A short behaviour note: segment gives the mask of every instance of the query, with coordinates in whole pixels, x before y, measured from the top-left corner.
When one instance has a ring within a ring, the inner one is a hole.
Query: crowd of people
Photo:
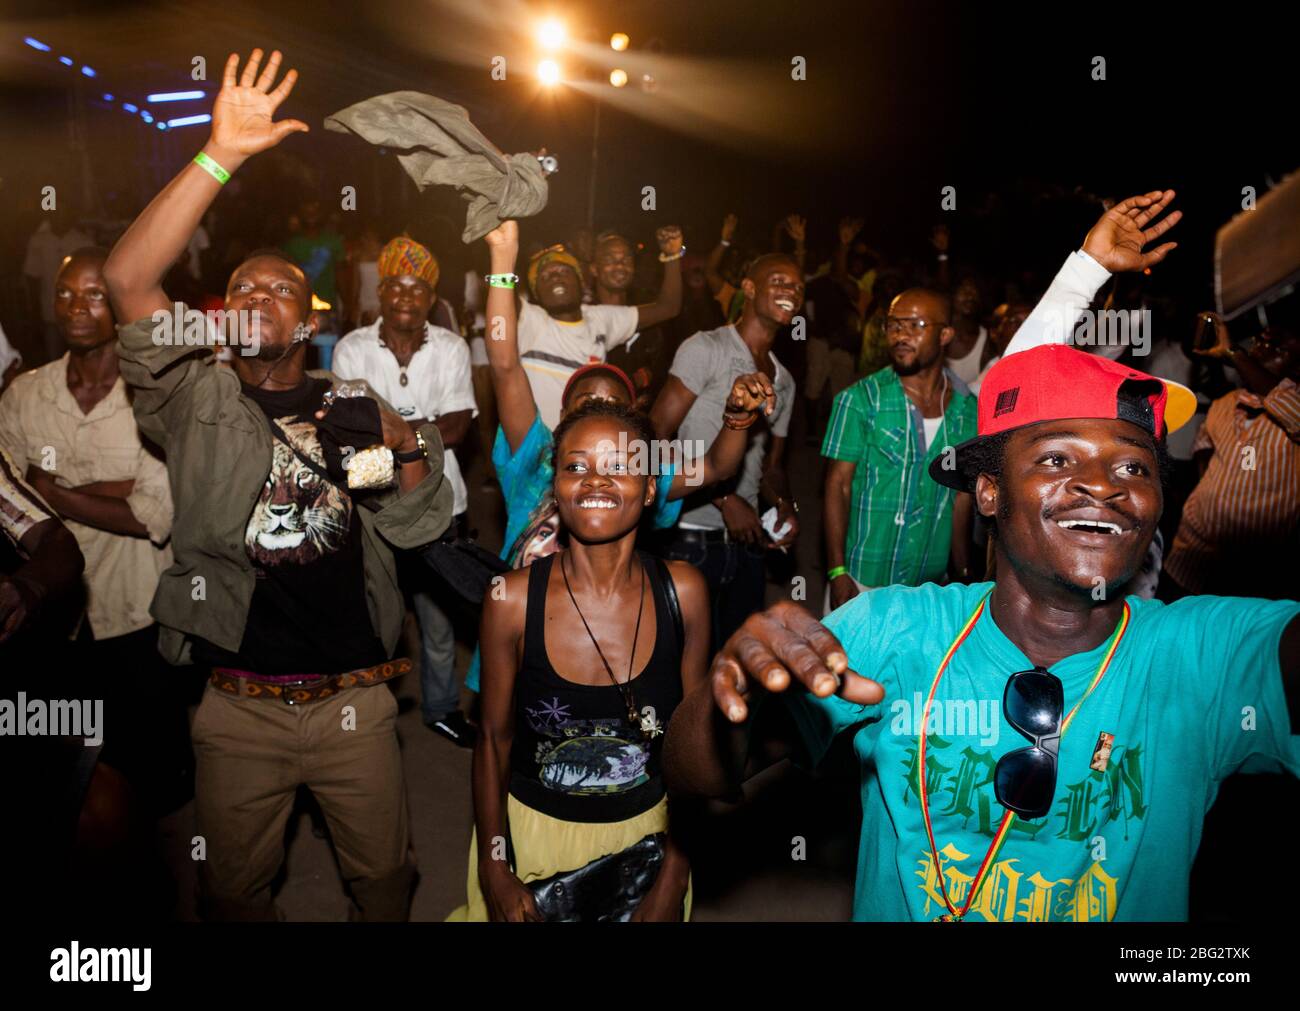
[[[301,786],[315,797],[358,919],[406,920],[416,874],[391,681],[416,666],[398,653],[408,609],[418,622],[421,716],[431,731],[472,751],[473,825],[464,903],[451,920],[688,919],[692,911],[691,844],[705,797],[732,797],[776,741],[807,765],[848,732],[862,764],[862,822],[853,914],[860,919],[1182,919],[1203,818],[1222,780],[1240,770],[1300,771],[1294,712],[1300,645],[1293,576],[1300,538],[1300,336],[1285,318],[1240,344],[1212,313],[1193,349],[1171,336],[1076,346],[1074,323],[1097,308],[1137,315],[1140,305],[1121,279],[1147,274],[1175,250],[1173,191],[1152,191],[1108,205],[1043,292],[990,280],[954,270],[949,230],[934,229],[932,263],[903,270],[864,243],[862,221],[843,219],[824,258],[810,255],[804,218],[783,216],[766,248],[742,249],[730,214],[707,256],[687,255],[680,226],[660,226],[648,255],[623,234],[586,232],[523,256],[519,223],[504,219],[483,240],[489,269],[443,298],[439,253],[408,235],[365,234],[346,245],[310,197],[281,246],[243,249],[214,304],[193,264],[213,201],[242,164],[308,126],[273,117],[297,78],[259,50],[227,62],[208,141],[107,251],[64,222],[41,224],[27,255],[48,362],[26,370],[0,335],[0,517],[6,537],[0,588],[0,647],[7,661],[61,672],[55,687],[105,704],[101,747],[41,741],[28,826],[50,861],[101,897],[153,886],[150,835],[159,817],[194,797],[201,915],[216,920],[273,920],[286,826]],[[159,323],[183,301],[255,322],[256,345],[160,339]],[[826,580],[821,600],[799,603],[770,580],[819,511]],[[461,457],[478,440],[505,511],[500,552],[482,550]],[[794,415],[825,462],[821,498],[798,502],[788,473]],[[479,627],[463,705],[456,660],[458,617],[470,613]]]

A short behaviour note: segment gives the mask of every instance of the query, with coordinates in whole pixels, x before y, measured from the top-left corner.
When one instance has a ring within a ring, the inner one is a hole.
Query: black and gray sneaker
[[[457,710],[426,724],[430,729],[461,747],[469,748],[474,746],[476,734],[475,728],[469,723],[461,711]]]

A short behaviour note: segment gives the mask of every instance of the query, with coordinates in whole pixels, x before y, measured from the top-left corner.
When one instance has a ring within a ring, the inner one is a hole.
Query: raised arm
[[[739,470],[748,445],[748,428],[757,421],[756,415],[760,411],[770,417],[776,410],[776,395],[770,379],[764,373],[758,372],[737,377],[724,409],[724,426],[702,458],[699,472],[678,470],[673,479],[668,495],[669,500],[680,499],[702,487],[728,480]],[[695,447],[683,447],[683,453],[694,451]]]
[[[806,219],[798,214],[790,214],[779,222],[779,226],[791,238],[793,245],[793,256],[801,272],[806,271]],[[773,249],[779,248],[778,244],[774,241]]]
[[[663,277],[659,293],[655,302],[637,306],[638,317],[637,328],[642,330],[674,318],[680,313],[682,301],[681,257],[684,253],[682,232],[679,226],[666,226],[658,229],[656,235],[663,265]]]
[[[516,295],[514,289],[488,285],[485,312],[487,322],[485,343],[500,424],[512,453],[519,448],[537,416],[536,403],[519,355],[517,331],[518,313]],[[518,252],[518,227],[515,221],[505,221],[485,237],[490,252],[490,272],[494,274],[514,274]]]
[[[1091,303],[1097,292],[1113,273],[1124,271],[1140,271],[1161,262],[1178,244],[1169,241],[1144,252],[1144,247],[1163,235],[1181,219],[1181,210],[1156,221],[1176,195],[1172,189],[1130,197],[1104,213],[1088,233],[1080,250],[1070,255],[1045,294],[1014,336],[1006,350],[1006,356],[1044,344],[1068,342],[1079,315]]]
[[[704,272],[705,278],[711,294],[716,296],[721,289],[725,281],[720,272],[721,263],[731,243],[738,220],[734,213],[728,213],[723,221],[719,241],[710,253],[705,263]]]
[[[178,259],[222,185],[209,171],[192,160],[149,204],[115,246],[103,269],[118,320],[136,321],[171,307],[160,283],[172,264]],[[275,50],[259,76],[263,51],[255,48],[237,81],[238,54],[230,54],[223,72],[223,85],[212,110],[212,134],[200,153],[222,171],[233,174],[249,156],[278,144],[289,133],[309,130],[306,124],[294,119],[273,123],[270,116],[292,91],[298,72],[290,69],[278,87],[271,89],[282,60],[280,52]]]

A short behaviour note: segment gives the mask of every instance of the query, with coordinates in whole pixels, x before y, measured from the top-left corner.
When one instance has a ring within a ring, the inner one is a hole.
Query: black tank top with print
[[[655,806],[665,794],[660,770],[663,733],[646,740],[629,722],[624,697],[602,669],[603,685],[581,685],[562,678],[551,665],[545,645],[545,608],[550,575],[558,553],[537,560],[530,566],[524,649],[515,689],[515,732],[512,746],[510,792],[526,805],[554,818],[576,822],[614,822],[633,817]],[[671,606],[664,583],[672,578],[662,560],[637,552],[647,576],[648,606],[653,600],[657,633],[654,650],[647,664],[631,681],[638,712],[665,728],[682,695],[681,666],[683,649],[679,610]],[[575,634],[586,636],[576,613],[572,615]],[[627,672],[614,671],[621,683]]]

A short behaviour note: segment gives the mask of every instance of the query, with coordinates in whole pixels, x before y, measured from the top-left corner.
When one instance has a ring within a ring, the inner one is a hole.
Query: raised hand
[[[681,227],[674,225],[660,227],[656,231],[656,238],[661,254],[668,256],[676,255],[682,250],[683,238]]]
[[[253,51],[237,81],[236,74],[239,64],[239,54],[232,53],[225,64],[222,87],[216,98],[212,115],[212,143],[221,149],[247,156],[272,148],[292,132],[308,132],[307,124],[295,119],[272,122],[272,114],[291,92],[297,79],[297,71],[290,68],[277,88],[271,89],[281,62],[281,53],[277,50],[272,52],[264,69],[258,74],[263,52],[259,47]]]
[[[490,246],[518,246],[518,223],[513,220],[504,220],[484,237],[486,243]]]
[[[729,213],[724,217],[721,229],[721,241],[726,242],[730,242],[734,235],[738,222],[737,216],[733,213]]]
[[[933,227],[931,235],[931,243],[939,254],[948,252],[950,241],[950,235],[948,226],[941,224]]]
[[[1166,209],[1176,194],[1172,189],[1130,197],[1108,210],[1089,231],[1084,241],[1083,251],[1112,273],[1143,270],[1162,261],[1178,243],[1166,242],[1144,253],[1143,248],[1164,234],[1181,220],[1182,211],[1174,211],[1159,221],[1155,221]]]
[[[805,243],[806,231],[806,218],[796,214],[791,214],[785,218],[783,224],[786,232],[797,245],[801,246]]]
[[[757,372],[736,377],[724,410],[731,413],[749,413],[762,408],[768,417],[774,413],[776,406],[776,394],[770,378],[763,373]]]
[[[711,690],[715,704],[733,724],[743,722],[750,713],[745,697],[756,685],[771,692],[784,692],[796,683],[816,696],[824,697],[837,693],[846,700],[860,704],[875,704],[885,696],[881,684],[849,671],[846,653],[836,637],[805,610],[791,601],[783,601],[762,612],[750,616],[713,659],[710,675]]]
[[[1211,312],[1198,313],[1198,319],[1202,321],[1202,325],[1213,325],[1215,332],[1215,343],[1209,348],[1193,348],[1194,353],[1203,357],[1230,360],[1234,357],[1227,325],[1219,314]]]
[[[864,223],[863,219],[857,218],[845,217],[839,222],[838,229],[838,233],[839,241],[842,246],[848,246],[853,240],[861,229]]]
[[[494,254],[504,252],[518,253],[518,226],[515,220],[505,220],[485,236],[484,240]]]

